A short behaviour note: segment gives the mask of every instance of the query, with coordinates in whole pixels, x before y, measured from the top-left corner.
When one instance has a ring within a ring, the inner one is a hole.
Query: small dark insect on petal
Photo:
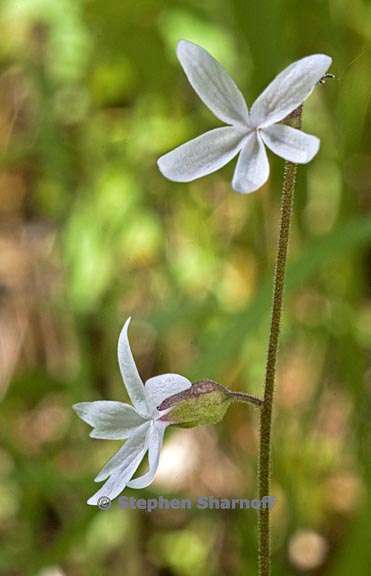
[[[317,82],[320,84],[324,85],[326,83],[327,79],[335,79],[335,75],[331,73],[327,73]]]

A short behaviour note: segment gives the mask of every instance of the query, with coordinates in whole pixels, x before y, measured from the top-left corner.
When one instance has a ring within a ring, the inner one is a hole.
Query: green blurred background
[[[305,106],[304,129],[321,137],[321,151],[311,163],[299,169],[275,412],[273,493],[279,498],[273,513],[274,575],[364,576],[371,566],[370,444],[371,236],[370,202],[371,158],[370,88],[371,3],[366,0],[163,1],[159,0],[3,0],[0,4],[0,362],[1,425],[0,430],[0,576],[95,576],[117,574],[179,576],[256,574],[256,512],[249,511],[123,512],[117,505],[105,513],[85,504],[96,488],[93,477],[117,447],[116,443],[89,439],[89,430],[70,409],[74,402],[101,399],[125,400],[116,360],[117,336],[126,317],[134,316],[129,337],[143,379],[162,372],[178,372],[195,380],[208,376],[229,387],[261,395],[265,358],[283,162],[271,155],[271,179],[257,194],[243,197],[230,189],[233,165],[192,184],[176,184],[165,180],[156,169],[156,158],[177,145],[219,124],[192,91],[175,56],[176,41],[182,37],[200,43],[218,58],[237,81],[250,104],[275,74],[297,58],[319,51],[333,56],[336,79],[318,87]],[[241,405],[231,408],[221,426],[168,432],[156,482],[139,495],[190,497],[205,495],[253,498],[256,492],[257,411]]]

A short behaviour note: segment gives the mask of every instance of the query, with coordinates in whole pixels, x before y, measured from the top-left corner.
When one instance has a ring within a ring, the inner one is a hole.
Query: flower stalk
[[[233,400],[239,402],[245,402],[251,404],[261,408],[264,402],[261,399],[249,394],[240,392],[230,392],[230,395]]]
[[[275,379],[283,298],[290,227],[297,168],[297,164],[286,160],[284,170],[281,203],[281,210],[279,236],[274,276],[273,299],[271,323],[265,377],[264,399],[260,415],[260,442],[258,476],[258,485],[259,499],[270,494],[271,482],[271,445],[272,417]],[[260,508],[259,513],[259,576],[271,576],[271,559],[270,508]],[[301,105],[286,119],[293,128],[300,129],[303,105]]]

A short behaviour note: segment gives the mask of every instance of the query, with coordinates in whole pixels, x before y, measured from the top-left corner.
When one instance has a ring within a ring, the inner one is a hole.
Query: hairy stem
[[[258,483],[259,499],[270,495],[271,473],[271,443],[272,415],[275,377],[278,349],[283,296],[286,268],[289,234],[297,165],[286,160],[284,170],[281,204],[281,211],[279,235],[274,277],[273,300],[271,323],[267,359],[265,378],[264,400],[260,414],[260,444],[258,474]],[[271,576],[271,560],[270,509],[261,507],[259,511],[259,576]],[[299,129],[301,125],[302,105],[293,112],[287,120],[290,125]]]

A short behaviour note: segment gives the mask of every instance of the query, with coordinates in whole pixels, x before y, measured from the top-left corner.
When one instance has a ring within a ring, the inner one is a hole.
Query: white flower
[[[267,181],[269,174],[269,166],[265,145],[282,158],[297,163],[308,163],[319,150],[319,139],[301,131],[280,123],[308,97],[315,86],[325,74],[332,62],[329,56],[321,54],[308,56],[291,64],[275,78],[255,101],[249,113],[245,100],[237,86],[225,70],[206,50],[191,42],[182,40],[177,45],[177,56],[192,87],[217,118],[229,125],[214,129],[178,147],[158,160],[158,166],[163,175],[172,181],[183,182],[191,181],[216,171],[239,154],[233,178],[232,185],[237,192],[246,193],[255,191]]]
[[[90,436],[94,438],[105,439],[126,439],[125,443],[106,464],[95,479],[96,482],[107,480],[103,486],[88,500],[88,504],[97,505],[101,497],[108,497],[111,501],[120,494],[126,486],[133,488],[143,488],[147,486],[153,481],[158,465],[165,429],[171,423],[159,420],[167,411],[160,412],[157,408],[166,399],[191,387],[191,382],[182,376],[175,374],[164,374],[148,379],[144,386],[136,367],[131,351],[127,334],[130,318],[126,322],[119,337],[118,346],[118,358],[121,374],[133,406],[121,402],[109,401],[84,402],[73,405],[74,409],[83,420],[93,427]],[[149,469],[145,474],[137,478],[132,478],[148,450]]]

